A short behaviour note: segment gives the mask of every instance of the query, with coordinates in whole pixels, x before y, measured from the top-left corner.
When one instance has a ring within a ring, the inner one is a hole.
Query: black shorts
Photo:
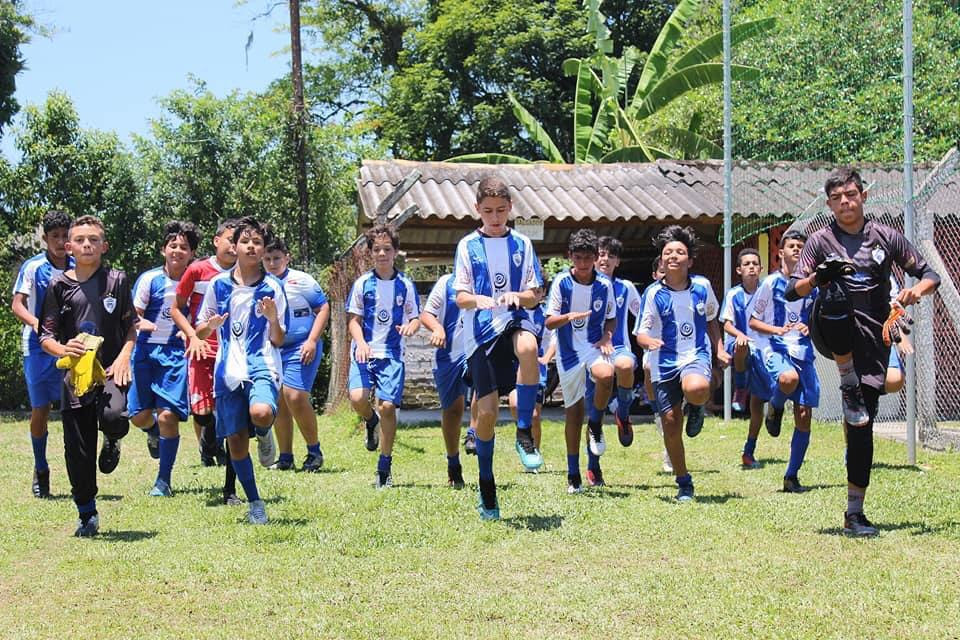
[[[508,395],[516,386],[517,373],[519,364],[515,354],[512,342],[513,333],[522,329],[516,327],[509,327],[498,337],[484,344],[477,347],[467,361],[468,373],[476,398],[481,398],[495,391],[501,396]]]

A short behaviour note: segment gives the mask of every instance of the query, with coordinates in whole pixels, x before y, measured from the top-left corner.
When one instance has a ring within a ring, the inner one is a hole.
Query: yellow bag
[[[102,386],[106,379],[105,371],[96,356],[98,350],[103,341],[102,337],[81,333],[75,337],[83,340],[86,351],[83,356],[64,356],[57,360],[56,365],[58,369],[70,369],[69,383],[73,386],[74,395],[80,397],[86,394],[95,386]]]

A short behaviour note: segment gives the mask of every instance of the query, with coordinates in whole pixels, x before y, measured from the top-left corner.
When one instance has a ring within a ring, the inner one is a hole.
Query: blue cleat
[[[478,499],[477,510],[482,520],[487,521],[495,521],[500,520],[500,512],[497,498],[495,481],[493,479],[486,481],[480,479],[478,490]]]
[[[257,525],[264,525],[268,523],[268,519],[265,510],[265,504],[263,500],[257,500],[250,502],[247,516],[247,520],[250,524]]]
[[[81,516],[77,523],[77,528],[74,534],[75,537],[93,537],[97,535],[99,530],[99,521],[97,513],[93,513],[92,515],[85,516]]]
[[[683,485],[679,486],[677,495],[676,496],[676,501],[681,503],[686,502],[690,502],[695,499],[694,492],[694,487],[692,483],[688,485]]]
[[[542,466],[543,462],[541,454],[535,447],[530,429],[516,429],[516,443],[515,447],[521,463],[525,469],[532,471],[538,470]]]
[[[149,496],[154,497],[172,497],[172,491],[170,485],[162,479],[158,478],[149,493]]]

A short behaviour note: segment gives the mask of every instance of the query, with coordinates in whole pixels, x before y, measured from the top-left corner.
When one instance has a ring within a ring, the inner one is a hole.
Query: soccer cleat
[[[592,454],[596,456],[601,456],[605,451],[605,444],[602,427],[603,426],[601,421],[593,422],[588,420],[588,446]]]
[[[477,510],[482,520],[491,521],[500,520],[500,512],[497,498],[495,481],[492,478],[486,481],[482,479],[479,481]]]
[[[704,407],[700,405],[687,404],[687,416],[685,428],[686,435],[691,438],[696,437],[702,430],[704,423],[705,414]]]
[[[243,501],[239,498],[235,492],[224,492],[222,500],[223,504],[227,506],[239,506],[243,504]]]
[[[92,537],[97,535],[99,530],[99,521],[97,513],[93,513],[85,517],[81,516],[77,522],[77,528],[74,533],[74,537]]]
[[[678,492],[675,499],[678,502],[689,502],[695,500],[694,489],[693,483],[688,485],[682,485],[678,487]]]
[[[301,471],[315,473],[320,471],[324,463],[324,459],[322,451],[318,454],[308,453],[301,466]]]
[[[258,447],[258,457],[260,464],[264,467],[269,467],[275,462],[277,455],[277,449],[272,429],[269,429],[266,434],[260,435],[258,432],[256,436]]]
[[[119,440],[113,440],[108,438],[104,438],[104,442],[101,448],[98,459],[99,470],[105,474],[109,474],[116,469],[120,458],[120,444]]]
[[[868,520],[862,511],[857,513],[844,513],[844,526],[843,530],[845,534],[857,537],[871,537],[879,535],[876,527]]]
[[[50,497],[49,482],[49,469],[41,471],[34,470],[32,485],[32,492],[34,497],[42,499]]]
[[[374,411],[370,419],[365,421],[366,435],[365,447],[367,450],[372,452],[377,450],[379,446],[380,436],[380,431],[379,426],[380,418],[378,414]]]
[[[582,492],[582,479],[580,473],[574,474],[567,474],[568,483],[567,494],[578,494]]]
[[[200,450],[200,457],[201,465],[205,467],[212,467],[217,466],[217,460],[215,456],[209,455],[205,451],[205,450],[201,445]]]
[[[280,459],[279,458],[267,468],[271,470],[286,471],[295,470],[295,466],[293,460]]]
[[[629,418],[630,417],[622,418],[617,414],[615,414],[615,418],[618,432],[618,437],[620,444],[624,447],[628,447],[632,444],[634,436],[633,428]]]
[[[596,470],[588,469],[587,474],[587,481],[590,487],[604,487],[605,483],[602,470],[598,469]]]
[[[743,453],[741,457],[741,468],[745,470],[756,469],[760,468],[760,463],[751,454]]]
[[[224,466],[228,463],[228,459],[227,455],[226,450],[222,442],[218,447],[215,456],[215,461],[217,466]]]
[[[841,385],[840,388],[842,396],[842,400],[844,419],[847,424],[852,427],[862,427],[867,425],[870,419],[866,409],[864,399],[859,385]]]
[[[155,426],[145,431],[146,435],[148,452],[152,459],[159,459],[160,455],[159,442],[159,429]]]
[[[662,469],[664,473],[673,474],[674,470],[672,462],[666,449],[663,449],[663,458]]]
[[[254,525],[264,525],[268,523],[268,519],[265,509],[265,504],[263,500],[256,500],[249,503],[247,518],[247,522]]]
[[[154,497],[172,497],[172,491],[170,485],[162,479],[158,478],[149,493],[149,496]]]
[[[783,481],[783,492],[788,493],[803,493],[809,490],[801,485],[797,476],[786,476]]]
[[[375,481],[374,485],[377,490],[390,489],[393,485],[392,478],[392,473],[388,472],[383,472],[377,471],[375,475]]]
[[[468,430],[464,438],[463,443],[464,450],[467,455],[476,455],[476,436],[472,431]]]
[[[458,464],[454,466],[448,466],[448,486],[454,489],[459,490],[463,488],[465,484],[462,472],[462,466]]]
[[[515,447],[521,463],[526,470],[534,471],[540,468],[543,464],[543,460],[541,454],[535,447],[530,429],[522,429],[518,428],[516,431],[516,442]]]
[[[772,403],[767,405],[767,408],[764,421],[765,427],[769,435],[775,438],[779,436],[781,432],[784,408],[775,408]]]

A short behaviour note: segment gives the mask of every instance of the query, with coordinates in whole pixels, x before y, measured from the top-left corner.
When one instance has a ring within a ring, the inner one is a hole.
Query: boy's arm
[[[68,356],[82,356],[86,351],[83,341],[73,337],[64,344],[59,342],[61,331],[61,325],[60,304],[54,287],[50,287],[45,298],[39,326],[39,339],[41,347],[46,353],[57,358]]]
[[[15,317],[22,323],[33,329],[35,333],[39,333],[39,319],[30,312],[26,307],[26,302],[28,298],[27,294],[17,292],[14,294],[11,304],[11,310]]]
[[[708,335],[714,347],[714,351],[716,358],[723,366],[727,366],[730,362],[730,356],[724,347],[723,340],[723,335],[720,329],[719,322],[712,320],[707,323],[707,329]]]
[[[281,291],[277,300],[271,297],[262,298],[257,304],[259,307],[260,311],[267,320],[269,325],[269,339],[272,345],[278,348],[282,346],[285,338],[285,327],[281,319],[285,311],[285,299]]]
[[[429,341],[432,347],[443,348],[446,343],[446,337],[444,328],[435,315],[426,309],[420,313],[420,322],[431,334]]]
[[[128,385],[132,379],[131,370],[131,364],[132,352],[135,344],[136,334],[135,326],[131,323],[128,329],[124,344],[114,361],[105,370],[106,377],[112,377],[115,384],[119,387],[124,387]]]
[[[348,320],[347,324],[348,332],[355,344],[354,355],[355,361],[359,364],[366,363],[369,358],[371,350],[363,335],[363,330],[360,316],[352,313],[348,313]]]
[[[301,363],[306,364],[311,363],[315,357],[317,344],[328,322],[330,312],[328,303],[325,301],[319,309],[314,309],[316,314],[309,333],[307,337],[301,345],[300,353]]]
[[[895,300],[902,305],[907,306],[918,302],[921,297],[931,294],[939,287],[941,280],[939,275],[932,269],[915,248],[902,234],[896,233],[890,243],[893,249],[892,259],[907,273],[920,280],[913,286],[902,288]]]
[[[544,353],[544,354],[540,359],[540,363],[544,365],[548,365],[550,361],[554,359],[556,352],[556,340],[553,340]]]
[[[749,338],[743,333],[736,328],[735,323],[729,320],[725,320],[722,326],[724,333],[737,339],[737,344],[748,342]]]
[[[602,338],[594,345],[605,355],[611,355],[614,350],[612,343],[612,338],[617,326],[617,321],[615,317],[614,318],[605,320]]]

